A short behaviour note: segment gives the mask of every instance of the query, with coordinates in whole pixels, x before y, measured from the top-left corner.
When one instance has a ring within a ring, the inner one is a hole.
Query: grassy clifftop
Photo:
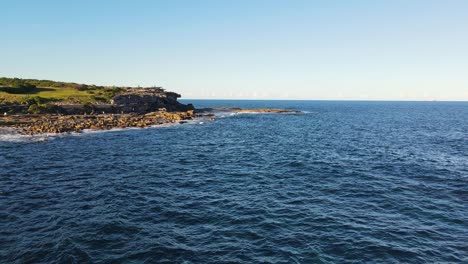
[[[9,78],[3,77],[0,80],[0,104],[23,104],[33,98],[39,97],[42,100],[48,102],[60,102],[74,104],[97,103],[109,103],[111,99],[125,88],[132,88],[130,87],[102,86],[82,84],[67,82],[62,82],[47,80]]]

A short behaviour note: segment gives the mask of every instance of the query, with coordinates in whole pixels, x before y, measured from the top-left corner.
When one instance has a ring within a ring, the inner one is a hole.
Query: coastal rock
[[[194,117],[203,117],[213,121],[216,116],[212,111],[226,111],[242,113],[303,113],[299,111],[282,109],[252,109],[230,108],[209,108],[197,110],[191,109],[183,111],[167,111],[165,110],[140,113],[108,114],[82,114],[70,115],[48,114],[24,114],[0,116],[0,126],[14,128],[18,128],[25,134],[29,135],[47,133],[61,133],[80,132],[85,129],[104,130],[115,128],[136,127],[143,128],[155,125],[167,123],[185,123]],[[176,102],[176,97],[170,99],[172,103]]]
[[[193,111],[179,112],[169,112],[164,111],[160,112],[153,112],[142,115],[136,114],[110,114],[88,115],[22,115],[0,116],[0,124],[5,127],[20,128],[23,134],[29,135],[47,133],[57,133],[80,132],[85,129],[104,130],[115,128],[134,127],[138,127],[142,128],[158,124],[178,122],[184,120],[191,119],[194,115]]]
[[[196,109],[196,113],[198,114],[207,115],[212,114],[209,112],[220,111],[225,112],[246,113],[271,113],[284,114],[282,113],[291,114],[300,114],[304,112],[300,111],[287,109],[281,109],[263,108],[245,109],[241,108],[227,107],[218,107],[216,108],[208,108]]]
[[[177,98],[181,98],[179,94],[172,92],[167,92],[158,86],[153,88],[129,88],[115,96],[112,100],[112,105],[118,107],[124,112],[129,112],[144,113],[156,111],[162,112],[167,111],[182,111],[195,110],[192,104],[184,105],[177,101]]]

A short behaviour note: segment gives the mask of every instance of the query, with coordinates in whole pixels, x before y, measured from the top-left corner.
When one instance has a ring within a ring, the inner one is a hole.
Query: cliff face
[[[177,98],[181,98],[179,94],[171,92],[167,92],[160,88],[128,88],[114,97],[111,102],[113,106],[117,107],[124,112],[128,112],[145,113],[155,111],[182,111],[195,110],[192,104],[184,105],[177,101]]]
[[[176,100],[181,96],[173,92],[168,92],[159,87],[138,88],[128,87],[100,87],[80,85],[88,87],[84,90],[73,90],[75,86],[62,88],[57,88],[58,84],[50,81],[28,80],[35,83],[42,83],[46,82],[55,88],[39,88],[42,89],[49,89],[52,96],[44,97],[39,93],[38,95],[22,94],[18,95],[20,99],[14,99],[18,101],[2,101],[2,92],[0,89],[0,113],[5,115],[8,114],[23,114],[27,113],[32,114],[77,114],[112,113],[116,114],[129,113],[143,114],[156,111],[179,112],[184,112],[194,110],[193,104],[184,105]],[[77,93],[64,98],[59,97],[61,93],[54,93],[61,89],[68,89],[67,92],[71,91]],[[2,84],[0,77],[0,85]]]

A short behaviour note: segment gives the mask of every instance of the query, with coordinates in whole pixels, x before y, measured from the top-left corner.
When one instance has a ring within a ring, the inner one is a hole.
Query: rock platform
[[[106,130],[116,128],[138,127],[142,128],[160,124],[173,123],[191,119],[194,116],[193,109],[185,112],[170,112],[160,111],[143,114],[106,114],[84,115],[64,115],[42,114],[35,115],[27,114],[0,116],[0,127],[16,128],[19,133],[29,135],[48,133],[60,133],[81,132],[85,129]]]

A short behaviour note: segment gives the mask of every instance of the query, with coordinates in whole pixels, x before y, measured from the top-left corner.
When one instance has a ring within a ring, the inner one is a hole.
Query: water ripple
[[[468,105],[461,103],[406,103],[298,102],[270,102],[272,107],[304,110],[312,114],[296,115],[230,115],[206,124],[138,130],[126,130],[58,137],[44,142],[15,140],[0,142],[0,263],[155,263],[351,263],[376,262],[403,263],[468,262],[468,125],[465,119],[468,113]],[[255,107],[256,101],[238,102],[234,106]],[[199,107],[215,107],[215,101],[208,101]]]

